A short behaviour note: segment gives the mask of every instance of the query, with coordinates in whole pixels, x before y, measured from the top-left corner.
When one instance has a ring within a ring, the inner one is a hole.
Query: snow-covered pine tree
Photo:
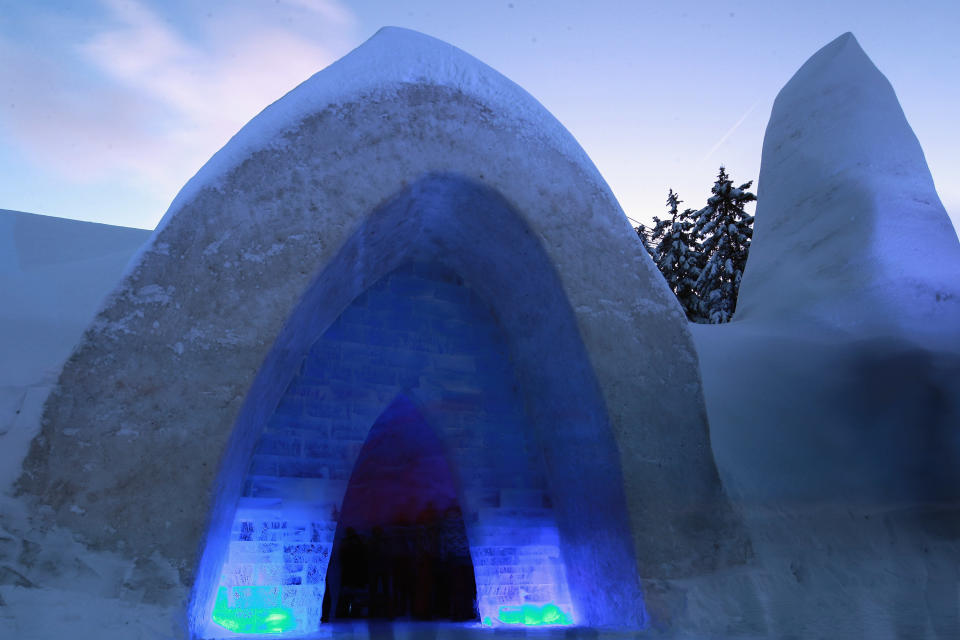
[[[699,312],[698,300],[694,288],[699,272],[697,248],[692,232],[694,225],[693,210],[689,209],[679,212],[679,205],[682,201],[670,188],[666,204],[670,214],[670,221],[660,221],[655,218],[660,225],[658,241],[652,248],[652,257],[689,318],[693,321]]]
[[[640,223],[634,229],[640,240],[642,245],[649,255],[653,258],[653,249],[651,246],[649,238],[650,234],[650,230],[644,224]]]
[[[671,221],[667,220],[662,220],[656,216],[653,216],[653,227],[647,227],[641,224],[635,229],[644,247],[656,263],[657,261],[656,249],[671,226]]]
[[[701,270],[694,286],[699,302],[700,322],[713,323],[722,323],[730,320],[735,310],[738,291],[748,254],[754,217],[745,212],[744,205],[757,199],[749,190],[752,180],[735,188],[722,165],[706,207],[697,212],[693,233],[699,244]]]

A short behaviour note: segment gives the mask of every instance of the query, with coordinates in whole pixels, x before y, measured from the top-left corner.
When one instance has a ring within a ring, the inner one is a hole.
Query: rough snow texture
[[[572,598],[585,624],[641,624],[644,616],[635,575],[650,579],[700,575],[743,561],[748,547],[721,490],[710,450],[696,360],[683,314],[641,247],[605,183],[574,140],[529,94],[454,47],[412,32],[388,28],[334,66],[310,79],[252,121],[185,187],[137,263],[66,365],[18,486],[46,507],[53,522],[78,534],[92,549],[107,549],[177,567],[180,583],[153,592],[152,599],[185,601],[192,583],[214,584],[222,554],[198,570],[196,554],[203,540],[226,534],[240,487],[217,484],[217,470],[242,466],[304,353],[349,303],[385,274],[413,260],[439,260],[463,277],[497,314],[505,329],[530,420],[543,451],[560,527]]]
[[[157,230],[204,189],[224,189],[232,171],[256,152],[266,149],[280,150],[290,144],[290,138],[306,119],[318,113],[373,98],[388,99],[406,86],[429,86],[448,89],[478,99],[486,108],[482,115],[487,125],[504,127],[521,139],[538,140],[572,163],[593,169],[592,163],[577,142],[551,114],[521,87],[462,51],[442,41],[405,29],[386,27],[363,45],[316,74],[267,108],[236,134],[225,147],[215,154],[178,194]],[[617,206],[608,189],[606,195],[613,206]],[[603,181],[593,170],[595,180]]]
[[[739,294],[737,317],[744,320],[812,321],[841,334],[863,336],[911,336],[912,340],[960,345],[960,243],[937,194],[920,145],[905,118],[892,87],[859,46],[852,34],[846,33],[821,49],[798,70],[776,98],[764,140],[753,245]]]

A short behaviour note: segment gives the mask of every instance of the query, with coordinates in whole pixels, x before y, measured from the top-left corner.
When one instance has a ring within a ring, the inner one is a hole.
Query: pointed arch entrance
[[[340,511],[324,593],[323,620],[362,618],[468,621],[478,619],[476,583],[458,490],[443,443],[407,394],[400,394],[375,421],[357,458]]]

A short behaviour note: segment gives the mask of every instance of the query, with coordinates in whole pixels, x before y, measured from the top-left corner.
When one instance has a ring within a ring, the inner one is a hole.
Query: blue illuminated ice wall
[[[435,261],[402,266],[360,295],[310,349],[258,440],[235,515],[213,618],[225,631],[274,633],[310,631],[319,625],[327,569],[342,502],[352,470],[372,424],[401,393],[410,398],[441,441],[457,483],[475,571],[480,616],[485,622],[514,624],[538,622],[569,623],[574,619],[556,523],[539,452],[532,442],[503,330],[488,306],[457,275]]]

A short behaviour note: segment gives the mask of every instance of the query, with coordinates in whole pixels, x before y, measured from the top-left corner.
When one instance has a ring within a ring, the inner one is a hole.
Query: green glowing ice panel
[[[525,604],[518,606],[500,606],[497,620],[503,624],[534,626],[547,625],[561,625],[568,626],[573,624],[572,616],[561,609],[553,603],[549,603],[542,605]]]
[[[218,625],[233,632],[241,634],[263,634],[282,633],[292,629],[297,625],[290,609],[279,605],[278,594],[280,587],[272,586],[230,587],[228,595],[228,588],[221,586],[218,590],[212,617],[213,621]]]

